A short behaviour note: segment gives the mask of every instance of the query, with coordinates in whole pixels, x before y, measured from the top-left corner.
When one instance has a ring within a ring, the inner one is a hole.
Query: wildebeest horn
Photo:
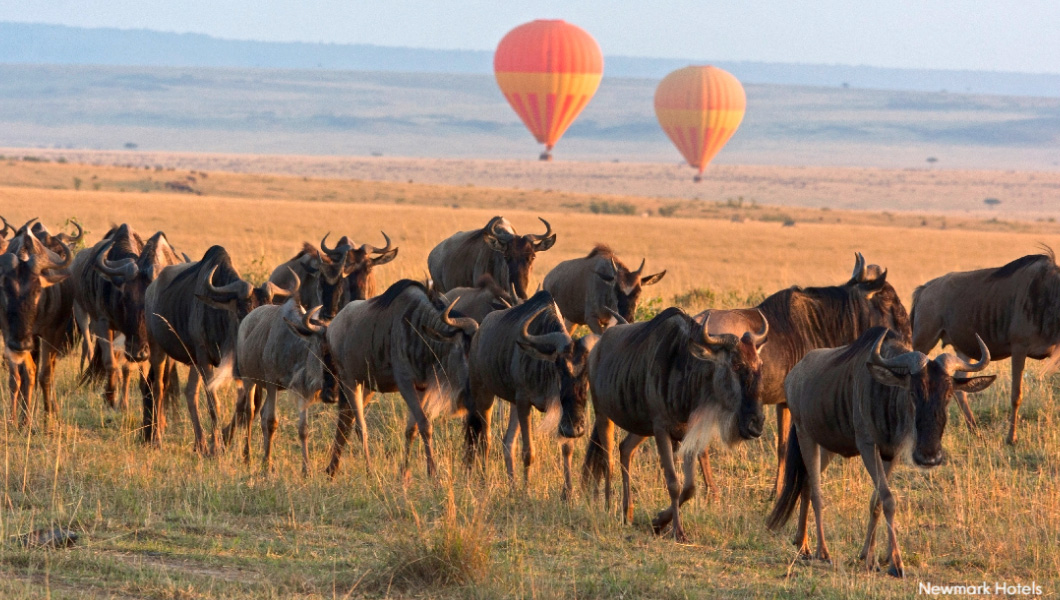
[[[248,282],[238,279],[223,286],[217,287],[212,283],[213,277],[217,269],[216,264],[210,271],[206,279],[207,289],[209,295],[219,302],[226,301],[235,298],[248,298],[252,294],[253,288]]]
[[[318,333],[324,330],[325,326],[319,322],[318,316],[322,308],[322,305],[318,305],[305,313],[303,316],[302,323],[303,328],[314,333]]]
[[[947,373],[951,376],[957,372],[978,372],[983,370],[990,364],[990,355],[989,350],[984,342],[978,334],[975,335],[979,346],[981,359],[976,363],[972,363],[948,353],[942,354],[936,359]]]
[[[710,335],[708,324],[711,311],[707,310],[704,314],[702,325],[702,333],[705,345],[723,345],[731,348],[737,345],[739,338],[733,334],[728,333],[724,333],[714,336]]]
[[[2,216],[0,216],[0,219],[3,223],[3,227],[0,231],[0,237],[6,237],[7,230],[9,230],[13,233],[17,233],[17,229],[10,225],[10,223]]]
[[[29,230],[32,224],[38,220],[38,217],[34,217],[26,222],[25,224],[18,229],[16,233],[24,232]]]
[[[555,352],[561,351],[569,339],[569,336],[563,331],[559,331],[541,335],[534,335],[529,333],[529,327],[532,321],[538,316],[552,307],[545,306],[535,312],[523,321],[521,333],[521,338],[527,343],[538,349],[542,346],[548,345],[553,347]]]
[[[114,243],[112,240],[108,240],[96,255],[95,267],[105,275],[109,277],[122,277],[126,279],[133,279],[138,275],[139,269],[135,258],[127,258],[116,261],[111,261],[107,259],[107,255]]]
[[[301,282],[300,278],[292,268],[288,265],[287,269],[290,273],[293,280],[293,285],[289,288],[284,288],[271,281],[266,281],[261,287],[262,291],[266,294],[271,301],[277,297],[288,298],[296,295],[300,288]]]
[[[328,248],[326,244],[326,240],[330,234],[328,231],[322,239],[319,246],[322,251],[329,256],[336,254],[336,248]]]
[[[860,282],[864,281],[865,273],[865,260],[863,256],[860,252],[855,252],[856,261],[852,276],[852,280],[856,282]]]
[[[58,234],[55,238],[61,241],[65,241],[71,244],[77,244],[84,238],[84,231],[81,225],[76,220],[71,220],[70,223],[77,229],[77,233],[74,235],[70,235],[63,233]]]
[[[460,299],[457,299],[448,304],[447,308],[442,315],[442,320],[450,327],[462,330],[468,335],[472,335],[478,330],[478,324],[472,317],[461,317],[453,318],[449,315]]]
[[[368,244],[362,244],[360,250],[364,252],[375,254],[383,254],[389,252],[392,248],[392,244],[391,240],[384,231],[380,231],[386,242],[386,246],[381,249]]]
[[[56,240],[62,249],[63,253],[63,257],[62,262],[58,262],[52,261],[49,256],[40,268],[41,271],[57,269],[62,269],[68,267],[72,264],[74,258],[74,254],[67,243],[57,237]]]
[[[870,362],[875,365],[885,368],[899,374],[916,374],[922,371],[926,365],[928,360],[924,354],[916,351],[908,352],[889,358],[882,357],[881,352],[883,343],[889,332],[885,330],[877,340],[870,356]]]
[[[640,265],[637,270],[634,271],[630,274],[636,277],[639,277],[645,266],[646,260],[645,258],[642,258],[642,261]]]
[[[624,325],[628,324],[628,321],[621,315],[614,310],[609,307],[605,307],[605,310],[615,319],[617,324]]]
[[[762,330],[758,333],[747,332],[745,335],[750,335],[750,340],[756,348],[760,346],[764,343],[768,333],[769,327],[768,321],[760,309],[755,309],[762,321],[763,326]]]
[[[542,218],[538,217],[541,222],[546,226],[546,232],[540,235],[536,234],[529,234],[531,238],[537,241],[544,240],[552,235],[552,230],[549,222]]]
[[[498,229],[498,226],[503,220],[498,218],[491,222],[488,233],[502,242],[509,242],[513,237],[512,233],[505,230]]]

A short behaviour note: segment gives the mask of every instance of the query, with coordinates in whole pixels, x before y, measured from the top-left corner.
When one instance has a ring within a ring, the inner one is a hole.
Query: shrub
[[[613,214],[632,215],[637,213],[636,206],[630,203],[623,202],[597,201],[591,201],[589,207],[591,212],[595,214]]]

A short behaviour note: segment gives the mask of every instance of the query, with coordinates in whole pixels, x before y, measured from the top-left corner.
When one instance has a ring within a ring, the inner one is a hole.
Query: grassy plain
[[[1050,596],[1060,591],[1060,478],[1055,379],[1035,365],[1028,376],[1019,447],[1002,444],[1008,407],[1007,362],[991,368],[1000,381],[973,401],[983,436],[968,433],[952,408],[946,438],[950,461],[929,473],[898,468],[893,485],[899,501],[900,538],[910,576],[904,582],[862,572],[854,560],[863,537],[871,483],[857,460],[835,465],[825,473],[828,534],[836,566],[796,564],[789,536],[765,531],[775,434],[714,454],[719,498],[696,497],[683,512],[693,546],[651,535],[648,520],[667,503],[653,446],[644,445],[635,462],[636,523],[630,528],[579,485],[573,503],[560,501],[559,451],[548,436],[539,436],[534,476],[528,488],[507,486],[495,438],[488,476],[468,475],[461,464],[459,422],[436,423],[443,475],[428,482],[420,459],[407,485],[398,477],[405,407],[394,395],[378,398],[368,411],[375,471],[366,473],[359,451],[348,452],[343,471],[331,482],[322,473],[323,457],[334,428],[332,408],[314,407],[310,454],[318,469],[305,480],[300,475],[293,406],[282,399],[272,475],[260,474],[256,445],[250,468],[233,451],[208,460],[192,453],[188,419],[176,421],[162,450],[145,448],[136,441],[137,408],[124,416],[104,410],[98,390],[77,388],[75,360],[63,362],[58,385],[62,406],[58,423],[26,432],[4,425],[0,505],[0,597],[177,598],[516,597],[651,598],[746,597],[902,598],[917,594],[917,583],[1038,582]],[[248,277],[260,279],[304,240],[315,241],[327,231],[378,244],[384,228],[401,250],[397,261],[379,270],[382,286],[402,277],[422,277],[429,248],[455,230],[476,228],[500,212],[521,231],[539,231],[538,214],[551,221],[560,239],[534,266],[539,277],[558,261],[584,254],[595,241],[610,242],[629,262],[646,255],[649,270],[668,269],[667,277],[651,291],[657,306],[680,302],[690,308],[743,305],[788,284],[829,285],[847,280],[856,250],[884,267],[907,303],[914,286],[947,271],[997,265],[1034,251],[1038,242],[1060,247],[1060,229],[1048,222],[1000,222],[959,216],[869,213],[685,203],[669,217],[659,217],[659,198],[292,177],[0,161],[0,213],[14,223],[37,215],[52,229],[76,216],[96,240],[111,223],[130,221],[141,233],[164,229],[175,246],[195,258],[214,242],[226,246]],[[79,547],[56,551],[20,548],[14,536],[52,525],[72,528],[83,536]],[[592,214],[593,202],[631,203],[634,215]],[[184,181],[203,194],[166,191],[166,181]],[[230,415],[232,392],[226,390],[223,411]]]

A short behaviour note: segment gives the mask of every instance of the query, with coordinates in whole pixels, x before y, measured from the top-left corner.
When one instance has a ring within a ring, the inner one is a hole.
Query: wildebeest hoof
[[[689,539],[682,529],[675,529],[674,534],[675,542],[679,544],[691,544]]]
[[[898,578],[904,578],[904,568],[900,568],[893,565],[888,569],[887,574],[890,576]]]

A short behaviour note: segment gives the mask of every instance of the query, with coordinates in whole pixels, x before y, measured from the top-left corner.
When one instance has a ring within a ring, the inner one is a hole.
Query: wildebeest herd
[[[645,261],[632,271],[605,244],[553,268],[536,293],[530,293],[534,256],[553,247],[558,237],[546,220],[544,234],[519,235],[508,220],[497,216],[480,228],[456,233],[439,243],[428,256],[429,281],[400,280],[376,296],[373,269],[394,260],[399,251],[384,232],[384,248],[340,238],[334,246],[306,244],[259,286],[242,279],[225,248],[213,245],[198,261],[178,253],[161,231],[145,239],[126,224],[112,227],[95,245],[85,245],[83,229],[53,235],[36,220],[0,231],[0,318],[12,398],[7,418],[26,428],[38,385],[45,418],[55,418],[54,374],[57,359],[81,348],[81,384],[103,383],[105,405],[120,411],[128,406],[130,382],[137,376],[143,405],[141,440],[158,446],[166,434],[165,405],[180,385],[177,362],[189,366],[184,391],[197,451],[212,455],[241,435],[244,458],[249,461],[253,416],[260,415],[266,471],[276,424],[276,397],[283,389],[298,400],[303,472],[311,470],[307,444],[308,405],[317,401],[337,404],[337,426],[326,471],[334,476],[352,428],[356,428],[367,468],[371,468],[365,412],[374,392],[399,392],[408,408],[403,468],[407,477],[413,443],[421,436],[429,477],[437,472],[431,422],[441,414],[464,418],[467,464],[481,464],[488,456],[493,407],[498,397],[511,404],[502,449],[508,477],[515,481],[515,438],[521,435],[523,477],[529,483],[534,454],[531,409],[545,413],[562,446],[565,498],[573,493],[572,460],[575,440],[590,432],[581,476],[595,497],[601,479],[610,506],[614,428],[627,432],[619,444],[623,520],[632,521],[630,464],[643,439],[654,436],[671,504],[651,521],[656,534],[670,526],[677,541],[686,539],[678,510],[695,492],[696,465],[713,489],[708,448],[715,438],[729,445],[763,435],[765,404],[777,407],[777,499],[766,524],[776,531],[800,508],[796,544],[802,557],[830,560],[824,537],[820,474],[833,456],[860,456],[874,484],[869,526],[861,556],[869,570],[877,567],[873,535],[881,510],[887,523],[889,573],[903,575],[888,477],[899,461],[930,469],[944,461],[942,438],[950,399],[955,397],[971,427],[976,426],[964,394],[984,390],[996,376],[978,374],[994,359],[1013,357],[1010,443],[1015,443],[1024,360],[1051,356],[1060,342],[1060,270],[1051,251],[1018,259],[1000,268],[944,275],[916,289],[909,314],[882,269],[857,254],[852,276],[839,286],[783,289],[752,308],[689,313],[669,307],[647,321],[634,322],[641,290],[667,273],[643,274]],[[229,381],[237,390],[231,423],[220,425],[218,391]],[[811,506],[817,525],[817,549],[811,554],[806,531]],[[203,386],[211,425],[205,430],[197,408]],[[956,353],[926,356],[940,340]],[[596,423],[587,427],[589,403]]]

